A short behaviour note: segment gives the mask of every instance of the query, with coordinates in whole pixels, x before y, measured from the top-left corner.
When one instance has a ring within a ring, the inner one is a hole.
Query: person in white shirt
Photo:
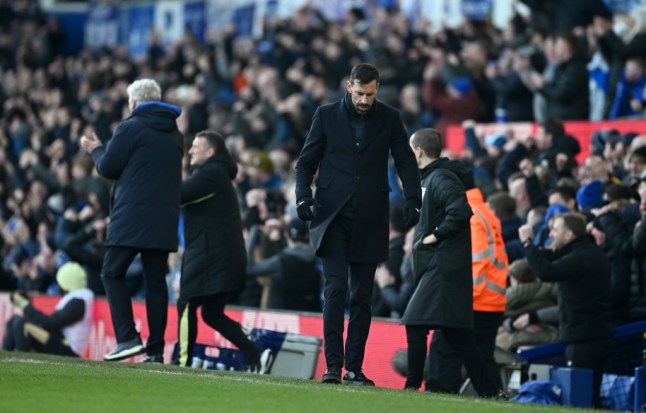
[[[25,293],[17,291],[12,293],[11,298],[12,304],[17,308],[22,309],[23,315],[16,315],[9,319],[6,326],[2,347],[4,351],[33,351],[43,353],[76,357],[83,357],[86,353],[88,347],[93,311],[94,294],[87,286],[87,276],[85,270],[78,263],[68,262],[59,268],[56,278],[58,285],[65,294],[57,304],[53,313],[48,316],[34,307]]]

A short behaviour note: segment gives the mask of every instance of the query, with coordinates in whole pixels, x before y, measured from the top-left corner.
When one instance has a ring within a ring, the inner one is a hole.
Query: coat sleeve
[[[128,136],[126,124],[122,123],[117,126],[113,136],[106,146],[101,146],[92,151],[92,157],[95,163],[98,172],[103,177],[114,180],[118,179],[128,163],[131,154],[132,142],[132,136]]]
[[[216,195],[216,187],[218,184],[217,171],[209,170],[203,167],[198,167],[191,176],[182,182],[181,193],[181,207],[191,204],[199,203]]]
[[[297,162],[295,169],[295,174],[296,186],[295,191],[297,200],[304,196],[312,196],[311,185],[315,174],[317,170],[325,148],[326,141],[322,126],[321,113],[321,108],[318,108],[314,114],[311,127],[305,143]]]
[[[449,238],[470,225],[470,218],[473,213],[471,208],[468,203],[464,189],[461,183],[455,174],[442,170],[435,171],[429,183],[429,190],[431,190],[432,201],[440,205],[444,205],[444,209],[446,214],[444,219],[436,228],[431,231],[435,235],[438,240]]]
[[[580,267],[580,263],[581,257],[576,254],[567,254],[559,257],[551,251],[546,250],[542,250],[532,245],[525,248],[526,257],[529,263],[531,268],[534,272],[542,281],[551,282],[555,282],[567,280],[574,273],[573,269]]]
[[[83,319],[85,308],[85,302],[81,299],[74,298],[67,303],[64,307],[56,311],[49,316],[46,315],[30,305],[25,310],[25,316],[26,320],[31,321],[46,329],[61,330],[65,327],[73,324]]]

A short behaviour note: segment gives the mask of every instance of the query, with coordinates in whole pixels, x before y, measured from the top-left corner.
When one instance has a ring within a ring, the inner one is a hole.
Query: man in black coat
[[[310,225],[311,243],[322,261],[325,280],[324,292],[325,302],[323,311],[325,351],[327,370],[321,381],[327,383],[341,383],[341,368],[346,367],[345,384],[374,385],[361,371],[371,320],[371,298],[376,265],[388,258],[388,220],[389,216],[388,153],[392,154],[401,180],[406,201],[405,209],[408,227],[414,225],[418,219],[421,196],[418,170],[399,114],[395,109],[376,100],[379,83],[379,73],[373,65],[362,63],[352,68],[345,98],[318,108],[314,115],[310,131],[296,166],[296,192],[298,217],[305,221],[312,221]],[[344,318],[344,302],[348,288],[348,273],[350,280],[350,315],[345,352],[343,342]],[[315,200],[310,186],[317,171]]]
[[[179,364],[188,367],[192,360],[192,354],[197,335],[197,309],[201,307],[204,322],[217,331],[244,353],[251,371],[264,374],[269,371],[273,357],[269,348],[262,352],[245,334],[238,323],[228,317],[223,311],[230,294],[240,291],[244,287],[246,259],[240,212],[236,193],[232,183],[237,173],[237,166],[228,153],[223,137],[219,133],[209,130],[198,132],[189,151],[190,161],[193,172],[181,185],[181,203],[184,215],[184,232],[186,245],[183,257],[178,306],[179,334]]]
[[[121,360],[145,352],[149,355],[145,360],[161,362],[164,349],[164,335],[167,321],[168,293],[165,277],[168,272],[168,252],[177,250],[178,242],[177,232],[179,216],[183,138],[175,121],[182,111],[179,107],[161,102],[161,89],[153,79],[140,79],[127,86],[128,105],[132,115],[118,125],[109,143],[105,147],[95,133],[81,138],[81,147],[92,156],[99,174],[106,178],[115,180],[110,207],[110,222],[107,230],[106,249],[101,277],[108,297],[117,346],[114,350],[103,357],[105,361]],[[144,270],[147,320],[150,334],[145,348],[135,327],[130,296],[125,278],[127,269],[137,254],[141,255]]]
[[[532,270],[543,282],[558,282],[559,292],[559,339],[567,345],[565,357],[574,367],[593,369],[593,405],[601,408],[600,389],[604,363],[610,354],[613,345],[610,318],[610,283],[611,269],[605,254],[587,235],[585,218],[577,213],[565,213],[555,218],[550,234],[552,241],[551,250],[542,250],[533,245],[533,228],[526,224],[519,228],[519,237],[525,248],[526,257]]]
[[[416,390],[421,386],[427,350],[427,338],[430,330],[441,329],[444,339],[457,354],[466,368],[476,390],[481,397],[497,397],[500,390],[496,384],[497,380],[487,368],[483,357],[475,343],[471,331],[473,324],[473,288],[470,219],[473,213],[467,199],[463,184],[454,172],[449,159],[440,157],[442,149],[442,138],[439,132],[433,129],[420,129],[411,136],[410,143],[421,171],[423,198],[419,222],[415,228],[413,247],[413,265],[415,289],[401,320],[406,329],[408,348],[408,374],[404,388]]]

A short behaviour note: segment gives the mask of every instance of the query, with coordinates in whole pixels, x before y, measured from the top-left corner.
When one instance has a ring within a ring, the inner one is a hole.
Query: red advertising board
[[[363,371],[381,387],[403,388],[404,378],[393,370],[392,359],[397,350],[406,348],[405,328],[396,321],[375,318],[372,323],[367,345]],[[228,307],[225,313],[245,327],[254,328],[312,336],[322,336],[322,318],[320,314],[270,311],[238,307]],[[105,299],[96,299],[94,311],[94,323],[91,333],[89,350],[85,357],[90,359],[101,360],[104,354],[112,350],[116,343],[108,304]],[[198,343],[228,348],[233,346],[218,333],[209,327],[200,319],[199,324]],[[168,325],[166,332],[165,360],[169,362],[177,336],[177,317],[176,306],[170,305],[168,311]],[[8,294],[0,294],[0,337],[4,337],[5,322],[14,314],[20,313],[11,305]],[[145,340],[148,334],[144,303],[136,301],[132,303],[136,326]],[[60,297],[44,296],[33,297],[33,306],[46,313],[51,313]],[[319,354],[315,371],[315,378],[321,377],[325,369],[323,350]]]
[[[597,131],[615,129],[621,133],[632,132],[640,134],[646,134],[646,120],[623,120],[621,121],[585,122],[565,122],[564,125],[567,133],[575,137],[579,142],[581,147],[581,151],[577,157],[577,162],[582,163],[587,156],[591,153],[590,143],[592,134]],[[520,123],[506,123],[478,124],[476,128],[476,134],[488,135],[497,132],[512,130],[515,136],[535,136],[538,124],[529,122],[524,122]],[[463,149],[465,140],[464,135],[464,128],[457,126],[452,126],[447,128],[446,137],[446,147],[459,154]]]

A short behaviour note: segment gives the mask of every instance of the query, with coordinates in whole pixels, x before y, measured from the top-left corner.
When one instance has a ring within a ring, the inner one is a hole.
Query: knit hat
[[[59,268],[56,276],[56,280],[61,289],[69,292],[84,288],[87,286],[87,277],[86,272],[82,266],[74,262],[68,262]]]
[[[473,81],[468,77],[465,76],[461,77],[457,77],[450,81],[449,85],[455,89],[463,96],[469,92],[473,86]]]
[[[506,135],[504,132],[497,132],[492,134],[485,137],[485,144],[493,146],[499,149],[501,149],[506,143],[507,142]]]
[[[589,183],[578,190],[576,195],[576,199],[580,209],[584,210],[588,210],[601,207],[603,203],[603,183],[599,180],[594,180]]]
[[[645,146],[641,146],[635,149],[630,156],[629,160],[636,160],[642,163],[646,164],[646,144]]]
[[[293,218],[288,224],[286,230],[288,235],[291,240],[296,241],[302,241],[306,240],[306,238],[309,232],[308,225],[303,221],[297,218]]]
[[[525,259],[514,260],[509,266],[508,269],[508,275],[513,278],[522,283],[532,282],[536,280],[536,277],[528,263],[529,262]]]
[[[260,151],[254,151],[249,158],[248,164],[261,170],[269,174],[274,174],[274,166],[271,160],[266,152]]]
[[[545,224],[547,224],[553,216],[570,211],[568,207],[565,205],[559,203],[555,203],[550,206],[547,210],[545,214],[544,221]]]

